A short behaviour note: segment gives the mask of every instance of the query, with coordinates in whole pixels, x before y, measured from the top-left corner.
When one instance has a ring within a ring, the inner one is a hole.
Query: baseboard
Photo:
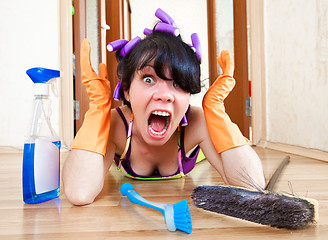
[[[324,161],[328,162],[328,152],[322,151],[320,150],[307,148],[296,146],[286,144],[269,142],[270,141],[261,140],[256,146],[280,151],[297,155]]]

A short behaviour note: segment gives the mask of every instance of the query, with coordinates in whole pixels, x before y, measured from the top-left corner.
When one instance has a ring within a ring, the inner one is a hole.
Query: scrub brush
[[[183,200],[179,202],[172,205],[170,204],[166,204],[154,203],[142,198],[140,194],[134,190],[132,185],[129,183],[125,183],[121,186],[120,190],[123,195],[128,197],[129,200],[133,203],[152,208],[159,211],[163,214],[168,231],[173,231],[180,230],[189,234],[192,232],[191,218],[187,200]]]
[[[230,216],[273,227],[291,229],[298,229],[306,226],[307,224],[317,222],[318,218],[318,204],[316,200],[307,198],[302,198],[287,194],[283,194],[272,192],[272,190],[274,183],[277,179],[284,165],[288,164],[289,158],[288,156],[282,163],[273,176],[264,190],[252,190],[244,188],[223,185],[213,186],[200,186],[194,189],[192,196],[195,205],[206,210]]]

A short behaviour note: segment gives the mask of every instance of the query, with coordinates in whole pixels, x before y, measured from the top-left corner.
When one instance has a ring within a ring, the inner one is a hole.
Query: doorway
[[[221,46],[222,41],[216,36],[221,23],[217,19],[218,9],[222,9],[221,4],[219,8],[216,6],[225,2],[229,5],[227,19],[233,24],[232,31],[233,47],[229,47],[233,52],[235,63],[235,73],[236,85],[225,101],[226,110],[233,122],[237,124],[245,137],[250,138],[250,116],[246,114],[247,107],[246,102],[250,97],[248,71],[247,32],[247,19],[246,15],[247,11],[246,0],[207,0],[205,14],[207,17],[202,24],[202,29],[206,29],[206,34],[202,33],[202,37],[206,36],[207,44],[202,43],[203,53],[203,58],[202,65],[208,65],[202,69],[203,74],[202,79],[208,79],[209,83],[213,82],[219,73],[217,59]],[[111,88],[114,89],[118,81],[116,74],[117,63],[115,58],[115,54],[106,54],[106,43],[123,38],[130,40],[133,35],[131,34],[133,25],[131,21],[131,4],[140,4],[140,0],[117,0],[113,1],[97,0],[92,0],[98,2],[98,32],[99,36],[98,49],[98,56],[99,62],[107,62],[108,75],[111,80]],[[81,83],[81,72],[79,58],[79,54],[80,44],[83,38],[87,37],[87,5],[90,0],[75,0],[74,3],[75,10],[73,35],[74,41],[75,65],[75,100],[79,101],[80,113],[80,118],[75,120],[75,134],[81,126],[83,122],[85,112],[88,110],[89,98],[84,88]],[[151,3],[157,7],[167,6],[166,9],[173,5],[169,1],[165,2],[157,0],[153,0]],[[118,102],[112,101],[114,107],[118,105]],[[107,32],[107,24],[111,28]],[[147,10],[147,13],[156,11]],[[93,66],[96,70],[98,64]],[[179,22],[179,16],[175,16]],[[196,8],[192,6],[191,10]],[[207,28],[203,27],[207,24]],[[194,29],[190,31],[198,31]],[[188,5],[190,6],[190,0]]]

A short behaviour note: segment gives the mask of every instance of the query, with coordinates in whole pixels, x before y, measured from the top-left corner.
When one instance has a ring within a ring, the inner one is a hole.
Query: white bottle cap
[[[48,84],[44,83],[35,83],[34,86],[34,95],[49,95],[49,89]]]

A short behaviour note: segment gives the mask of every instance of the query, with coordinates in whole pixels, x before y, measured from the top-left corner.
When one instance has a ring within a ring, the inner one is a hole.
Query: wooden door
[[[122,39],[131,40],[131,10],[129,0],[114,0],[106,2],[106,21],[109,26],[111,30],[107,31],[106,40],[107,43],[118,39]],[[114,91],[115,87],[119,80],[118,80],[116,72],[117,66],[118,64],[114,53],[109,53],[107,50],[107,55],[106,57],[108,76],[111,82],[112,94]],[[112,107],[117,107],[120,103],[112,99]]]
[[[99,0],[98,4],[99,8],[98,14],[99,18],[99,44],[100,48],[99,53],[99,61],[103,62],[107,65],[108,75],[111,82],[112,93],[113,92],[118,81],[116,74],[117,60],[116,62],[115,53],[109,53],[106,49],[107,43],[119,39],[123,38],[130,40],[131,31],[130,16],[131,11],[130,7],[129,0],[110,0],[112,1]],[[79,118],[75,120],[75,134],[82,125],[85,114],[89,108],[89,97],[82,83],[80,63],[80,49],[82,40],[87,37],[87,16],[86,12],[87,8],[86,0],[74,0],[74,7],[75,11],[73,21],[73,50],[75,54],[75,66],[74,89],[75,100],[79,103]],[[112,108],[120,104],[116,101],[112,101]],[[110,28],[109,30],[106,29],[108,24]],[[95,69],[99,66],[93,66]]]
[[[235,68],[234,77],[236,80],[236,86],[226,99],[225,102],[226,111],[234,123],[236,123],[245,137],[249,138],[250,136],[249,130],[250,126],[250,116],[246,116],[246,102],[249,95],[248,67],[247,38],[247,17],[246,0],[233,0],[233,13],[234,31],[233,29],[234,37],[234,56]],[[218,75],[217,70],[217,54],[216,33],[215,35],[216,28],[215,13],[216,15],[215,4],[215,0],[208,0],[208,23],[209,45],[209,68],[210,84],[214,81]]]
[[[236,85],[233,91],[229,95],[225,101],[226,110],[232,121],[238,125],[241,131],[245,137],[249,138],[250,116],[246,116],[246,102],[249,95],[248,63],[247,40],[247,11],[246,0],[234,0],[233,3],[234,29],[234,42],[235,68],[234,77],[236,80]]]

